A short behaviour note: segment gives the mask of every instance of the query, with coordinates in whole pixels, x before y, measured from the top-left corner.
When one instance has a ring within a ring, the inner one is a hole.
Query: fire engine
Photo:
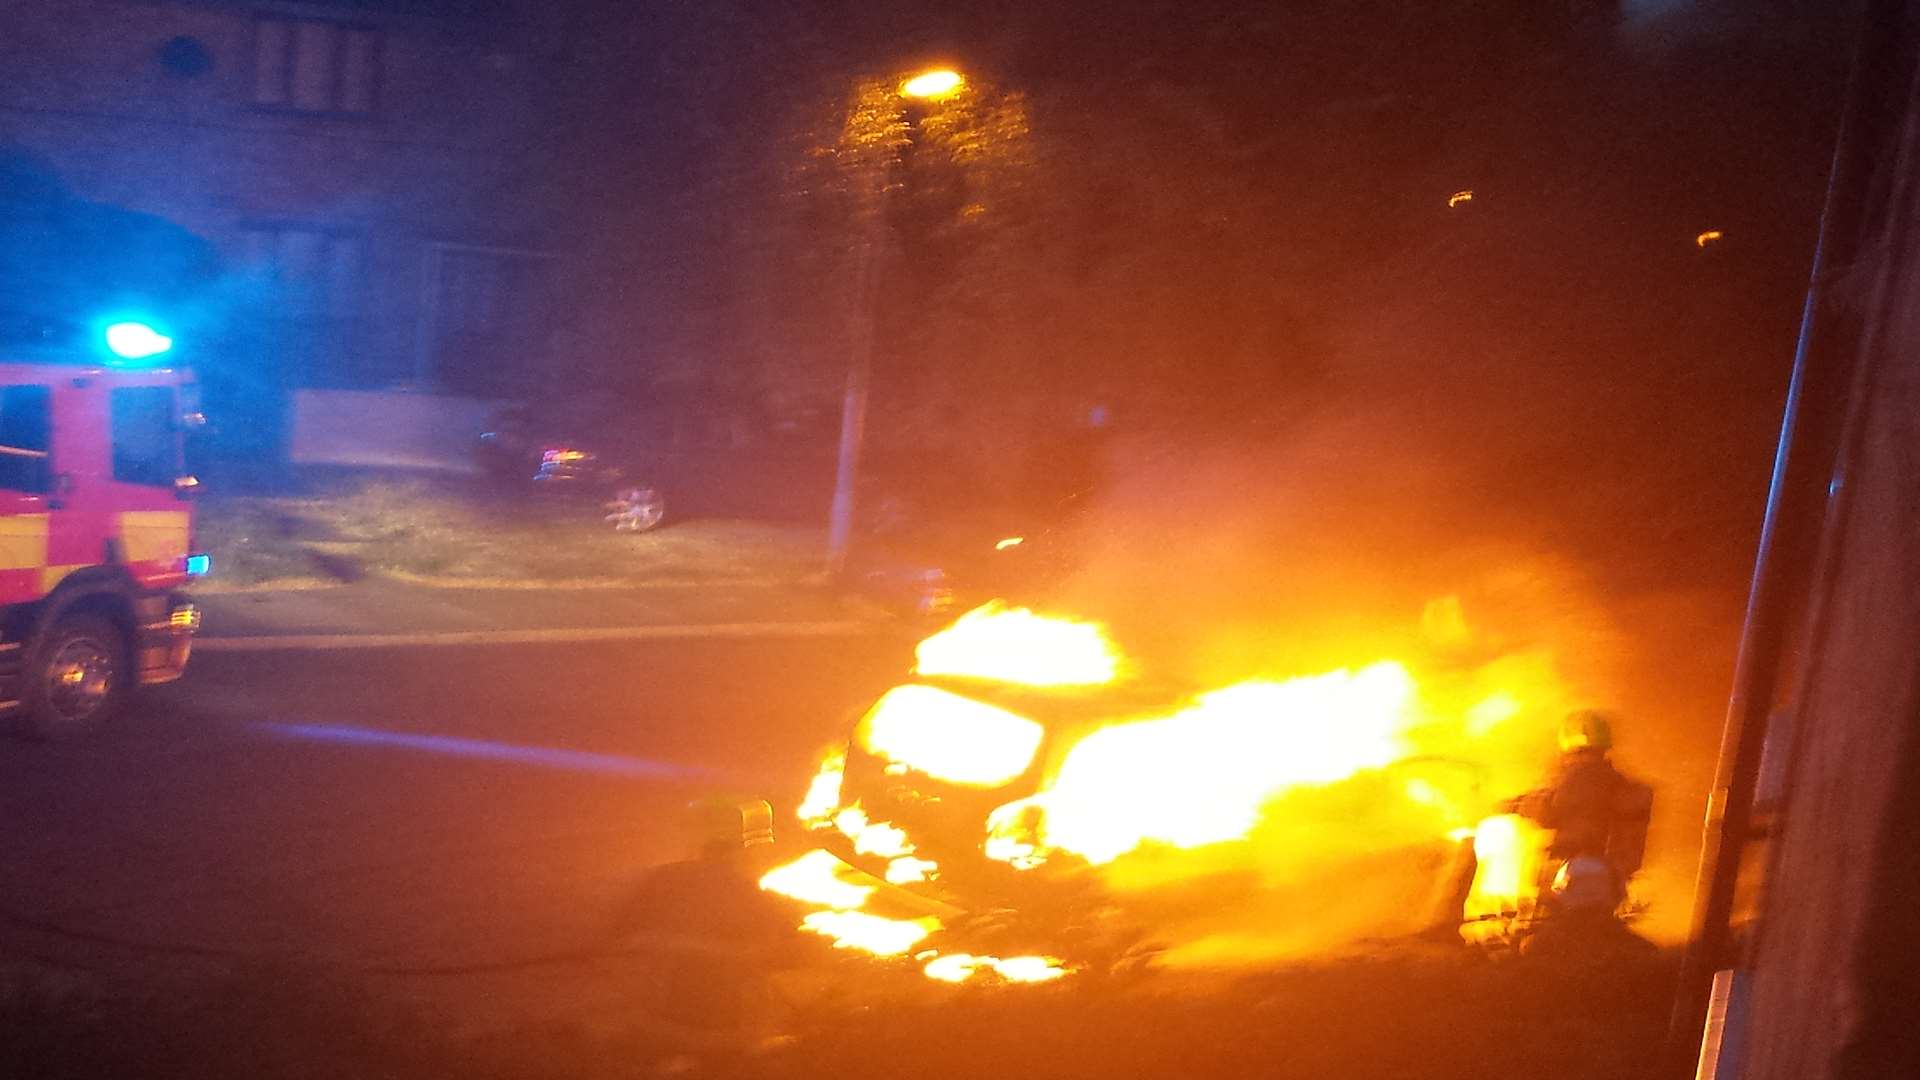
[[[173,681],[183,673],[201,614],[179,591],[192,576],[208,571],[209,558],[191,552],[193,479],[183,469],[183,431],[195,417],[194,382],[188,370],[166,365],[173,340],[146,322],[122,319],[93,328],[91,346],[9,347],[0,352],[0,707],[35,737],[57,737],[97,726],[121,710],[137,687]]]

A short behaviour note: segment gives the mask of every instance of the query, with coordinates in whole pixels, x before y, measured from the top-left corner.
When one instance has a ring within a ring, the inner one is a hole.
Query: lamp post
[[[830,511],[827,565],[828,574],[837,575],[844,570],[852,538],[857,478],[869,397],[873,344],[877,319],[877,266],[884,239],[884,200],[890,163],[863,171],[862,210],[868,221],[856,255],[854,290],[855,318],[850,329],[849,362],[843,401],[834,490]],[[943,101],[956,96],[966,85],[960,73],[945,68],[926,71],[903,80],[896,89],[900,98],[915,101]]]

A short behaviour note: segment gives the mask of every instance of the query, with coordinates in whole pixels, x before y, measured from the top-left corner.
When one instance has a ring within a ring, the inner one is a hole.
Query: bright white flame
[[[992,965],[997,974],[1011,982],[1033,983],[1050,981],[1065,976],[1068,972],[1057,958],[1037,956],[1023,956],[993,961]]]
[[[1102,625],[1040,615],[1023,608],[1007,608],[997,600],[965,614],[951,626],[922,641],[916,649],[918,673],[978,678],[1038,687],[1098,686],[1114,681],[1119,669],[1118,657]]]
[[[1546,850],[1545,835],[1539,827],[1517,815],[1496,815],[1482,820],[1473,834],[1474,850],[1477,862],[1475,878],[1465,906],[1468,919],[1517,911],[1532,900],[1537,890],[1540,856]]]
[[[923,882],[929,880],[938,868],[936,862],[911,856],[900,856],[892,859],[885,870],[885,879],[890,884],[903,885]]]
[[[888,823],[871,823],[863,810],[856,806],[840,811],[833,819],[835,827],[852,842],[855,852],[887,858],[909,855],[914,849],[903,830]]]
[[[1007,863],[1018,869],[1030,869],[1047,861],[1041,849],[1041,832],[1044,826],[1045,808],[1044,796],[1035,796],[1006,803],[990,812],[987,822],[987,836],[982,849],[987,858]]]
[[[939,927],[938,921],[930,917],[914,920],[890,919],[858,911],[819,911],[804,916],[801,929],[834,939],[834,947],[863,951],[878,956],[894,956],[906,954],[918,943]]]
[[[1358,672],[1341,671],[1279,682],[1247,682],[1201,696],[1192,707],[1172,716],[1115,725],[1093,732],[1071,748],[1051,786],[1017,811],[1029,817],[1039,808],[1038,834],[1044,848],[1070,850],[1099,865],[1153,841],[1185,849],[1244,837],[1255,826],[1266,803],[1293,788],[1334,783],[1366,769],[1384,766],[1407,754],[1403,733],[1409,725],[1414,682],[1402,666],[1385,661]],[[1023,829],[1013,827],[1000,809],[1002,854],[1017,852]]]
[[[952,983],[963,983],[973,976],[984,963],[985,958],[963,953],[955,953],[936,957],[923,967],[923,973],[932,979]]]
[[[1038,956],[1023,956],[1004,959],[961,953],[954,953],[936,957],[923,966],[923,973],[932,979],[957,984],[965,982],[983,970],[990,970],[1008,982],[1035,983],[1051,981],[1065,976],[1068,972],[1057,958]]]
[[[817,850],[808,853],[793,861],[768,871],[759,881],[760,888],[801,901],[835,909],[849,910],[861,908],[874,891],[873,887],[854,884],[841,879],[839,872],[842,863],[827,851]]]
[[[1040,725],[1017,714],[933,687],[909,685],[894,688],[881,697],[861,723],[858,736],[865,749],[893,763],[915,769],[940,780],[965,786],[996,787],[1017,778],[1029,766],[1045,732]]]

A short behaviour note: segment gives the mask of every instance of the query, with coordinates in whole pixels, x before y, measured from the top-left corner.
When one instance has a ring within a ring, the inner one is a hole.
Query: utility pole
[[[897,158],[883,140],[878,149],[884,155],[879,161],[861,161],[857,211],[863,219],[855,258],[853,298],[848,343],[848,369],[843,399],[834,489],[829,516],[827,572],[835,577],[844,571],[851,543],[856,505],[856,491],[869,401],[874,341],[878,319],[878,272],[887,241],[886,202]],[[941,68],[924,72],[900,83],[894,100],[940,101],[953,97],[965,87],[965,79],[953,70]]]
[[[849,363],[843,398],[834,490],[830,511],[827,570],[831,576],[844,572],[851,540],[856,500],[856,489],[870,389],[873,344],[878,317],[876,268],[885,240],[885,222],[882,204],[886,184],[884,176],[865,200],[864,215],[869,218],[856,258],[853,316],[849,340]]]

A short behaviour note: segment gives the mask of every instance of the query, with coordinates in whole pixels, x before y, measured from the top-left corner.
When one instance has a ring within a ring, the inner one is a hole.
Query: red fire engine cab
[[[117,324],[106,330],[112,355],[146,362],[122,365],[94,356],[10,356],[0,351],[0,708],[34,737],[55,737],[94,727],[120,711],[137,687],[176,680],[184,671],[200,612],[177,591],[195,574],[208,570],[208,558],[191,553],[193,479],[183,472],[183,434],[193,412],[191,377],[182,369],[153,365],[172,341],[142,324]]]

